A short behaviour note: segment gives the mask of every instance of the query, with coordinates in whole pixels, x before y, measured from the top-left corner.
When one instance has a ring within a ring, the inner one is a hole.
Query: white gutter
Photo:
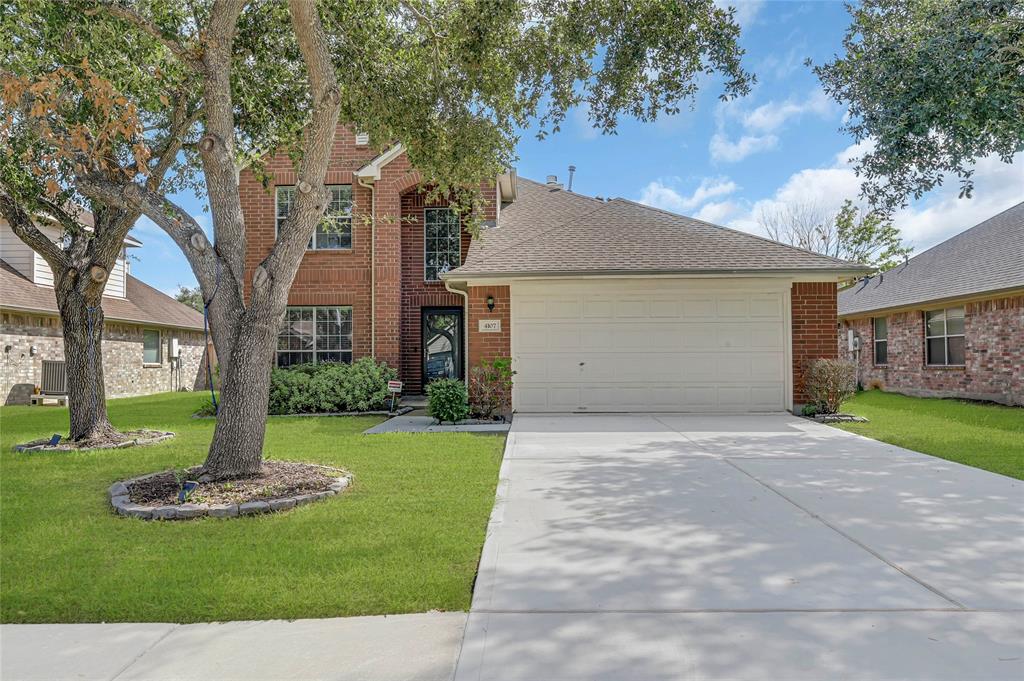
[[[466,289],[453,288],[454,282],[444,280],[445,287],[448,291],[459,295],[464,299],[463,330],[463,349],[464,381],[468,387],[469,377],[469,308],[468,285]]]
[[[376,236],[375,221],[375,192],[374,183],[365,183],[362,177],[357,177],[357,183],[361,186],[370,190],[371,220],[370,226],[371,234],[371,303],[370,310],[371,332],[371,358],[376,359],[375,348],[375,295],[376,291],[375,282],[375,240]]]

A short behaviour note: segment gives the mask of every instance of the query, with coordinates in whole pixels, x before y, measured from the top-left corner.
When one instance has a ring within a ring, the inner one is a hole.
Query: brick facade
[[[442,281],[424,281],[424,208],[448,205],[443,201],[426,204],[421,175],[411,167],[404,152],[383,167],[371,190],[358,184],[354,173],[378,155],[374,148],[357,145],[351,131],[339,127],[325,183],[351,185],[353,198],[352,249],[343,250],[307,250],[289,294],[288,305],[353,307],[353,359],[371,355],[398,369],[407,393],[414,394],[422,391],[421,315],[423,308],[440,307],[463,308],[463,297],[447,291]],[[290,160],[284,155],[269,159],[266,166],[269,179],[265,185],[250,172],[242,172],[241,193],[248,238],[246,263],[247,279],[271,249],[276,238],[275,211],[275,186],[294,185],[297,176]],[[495,187],[487,184],[481,188],[491,200],[480,219],[495,219]],[[464,230],[462,237],[462,257],[467,254],[471,238]]]
[[[964,366],[928,366],[926,362],[924,309],[874,315],[887,318],[887,365],[879,366],[874,363],[874,331],[871,317],[845,318],[839,329],[838,352],[845,358],[855,360],[855,355],[849,352],[847,334],[851,328],[860,339],[859,378],[863,387],[879,387],[884,390],[922,397],[958,397],[993,401],[1009,404],[1024,405],[1024,296],[1014,296],[957,304],[948,302],[944,307],[964,307]]]
[[[171,391],[177,386],[189,390],[205,388],[204,338],[201,332],[161,328],[162,340],[161,364],[157,365],[143,365],[143,329],[156,327],[107,321],[105,325],[102,349],[106,396],[110,398],[135,396]],[[2,315],[2,330],[0,344],[4,350],[0,391],[5,404],[28,404],[34,388],[41,382],[42,360],[64,360],[64,348],[60,322],[58,317],[5,311]],[[177,376],[173,376],[166,343],[173,337],[178,338],[182,365]],[[37,349],[34,355],[31,351],[32,346]]]
[[[821,358],[836,358],[838,354],[835,339],[837,320],[837,284],[829,282],[794,282],[791,291],[792,361],[793,377],[793,402],[795,407],[806,403],[807,397],[804,386],[805,371],[811,361]]]

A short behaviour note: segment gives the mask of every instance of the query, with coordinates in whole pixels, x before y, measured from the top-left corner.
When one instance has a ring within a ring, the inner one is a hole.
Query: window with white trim
[[[161,364],[161,338],[160,331],[155,329],[143,329],[143,364]]]
[[[458,267],[461,263],[461,225],[458,213],[448,208],[426,208],[424,212],[424,260],[426,281],[437,281],[443,273]]]
[[[351,306],[333,306],[329,307],[287,307],[279,333],[276,360],[277,366],[284,368],[306,363],[339,362],[352,363],[353,322]]]
[[[961,366],[965,364],[965,340],[964,307],[925,311],[925,336],[927,365],[935,366]]]
[[[872,319],[873,327],[874,359],[874,365],[887,365],[887,317]]]
[[[329,201],[324,217],[307,246],[311,250],[343,250],[352,248],[352,192],[351,185],[327,185]],[[275,234],[279,233],[281,227],[289,215],[295,203],[296,191],[294,186],[277,186],[276,191],[276,229]]]

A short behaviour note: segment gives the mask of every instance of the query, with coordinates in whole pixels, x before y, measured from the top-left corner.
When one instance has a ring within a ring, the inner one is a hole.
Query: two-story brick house
[[[801,372],[808,359],[836,356],[836,283],[864,273],[863,267],[620,199],[606,201],[567,191],[555,182],[537,183],[506,173],[481,187],[489,202],[480,238],[472,239],[446,205],[424,203],[423,180],[398,144],[380,154],[349,131],[339,129],[327,182],[333,193],[328,225],[314,236],[292,288],[276,354],[279,367],[307,361],[346,361],[368,355],[397,367],[409,393],[420,392],[428,380],[441,376],[464,378],[481,360],[511,356],[516,370],[513,407],[522,411],[778,411],[802,403]],[[248,233],[248,272],[252,271],[273,246],[277,222],[287,215],[296,175],[289,159],[280,156],[267,162],[271,181],[265,186],[251,174],[242,176],[242,195]]]

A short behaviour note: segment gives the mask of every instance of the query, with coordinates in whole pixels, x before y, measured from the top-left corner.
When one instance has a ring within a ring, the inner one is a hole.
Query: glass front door
[[[424,385],[438,378],[462,379],[462,310],[457,308],[423,308],[421,321],[422,335]]]

